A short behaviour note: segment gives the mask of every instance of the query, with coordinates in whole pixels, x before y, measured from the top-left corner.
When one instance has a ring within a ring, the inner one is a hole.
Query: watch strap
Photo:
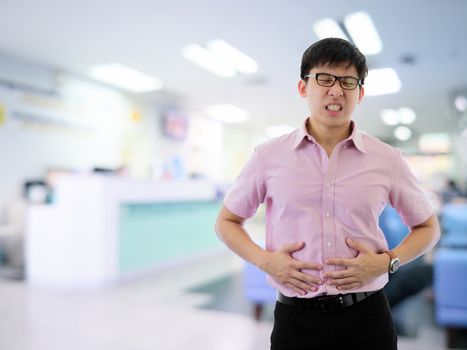
[[[394,261],[398,259],[398,258],[394,251],[390,250],[381,250],[377,253],[380,254],[387,254],[390,258],[390,260],[388,266],[388,271],[391,272],[391,268]]]

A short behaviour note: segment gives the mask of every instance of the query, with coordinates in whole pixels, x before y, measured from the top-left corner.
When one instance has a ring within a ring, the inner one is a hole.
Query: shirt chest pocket
[[[302,211],[305,213],[309,212],[310,208],[315,208],[320,207],[322,199],[322,184],[313,182],[312,179],[306,177],[296,178],[292,181],[288,178],[281,178],[279,177],[270,182],[268,192],[272,199],[275,206],[284,210]]]
[[[377,218],[385,206],[388,200],[388,194],[384,187],[379,185],[359,185],[345,188],[341,193],[341,199],[337,198],[336,204],[341,207],[341,213],[346,217],[350,217],[354,219],[364,220],[368,220]]]

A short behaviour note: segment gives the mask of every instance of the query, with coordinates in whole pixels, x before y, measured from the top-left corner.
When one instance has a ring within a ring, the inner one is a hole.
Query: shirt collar
[[[355,146],[359,151],[363,153],[367,153],[365,145],[362,137],[362,133],[357,127],[354,121],[351,121],[352,132],[349,138],[348,139],[352,140]]]
[[[354,121],[352,119],[351,124],[352,132],[350,136],[345,140],[351,140],[359,151],[363,153],[367,153],[365,145],[363,140],[361,131],[359,131]],[[307,128],[308,118],[307,118],[299,129],[296,130],[296,134],[293,145],[294,150],[299,147],[305,138],[309,139],[311,142],[316,143],[316,140],[308,132]]]
[[[301,127],[296,130],[296,135],[294,140],[293,147],[294,150],[299,147],[299,146],[305,138],[307,138],[311,140],[311,141],[315,143],[316,142],[314,138],[308,133],[307,128],[308,119],[307,117]]]

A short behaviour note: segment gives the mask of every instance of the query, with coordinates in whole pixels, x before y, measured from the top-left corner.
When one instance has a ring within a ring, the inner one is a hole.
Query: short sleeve
[[[264,172],[263,163],[258,149],[255,149],[254,153],[243,168],[224,198],[224,205],[234,214],[247,219],[253,216],[260,204],[264,202],[266,190],[264,178]]]
[[[423,189],[421,187],[417,179],[411,170],[405,156],[399,149],[394,166],[394,174],[390,191],[389,199],[391,204],[397,211],[401,217],[405,225],[410,226],[414,226],[425,222],[434,212],[432,205]]]

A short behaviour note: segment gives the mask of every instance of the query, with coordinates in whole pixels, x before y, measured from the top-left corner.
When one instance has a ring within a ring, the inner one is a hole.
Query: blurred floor
[[[248,314],[248,306],[242,297],[241,262],[226,252],[183,266],[179,266],[156,273],[152,276],[130,281],[108,288],[78,292],[37,289],[16,281],[0,281],[0,349],[17,350],[149,350],[251,350],[268,349],[272,323],[266,312],[263,322],[255,322]],[[400,338],[399,350],[443,349],[444,335],[441,330],[428,326],[420,328],[417,338]],[[226,290],[225,282],[229,291],[235,291],[237,302],[219,299],[219,290]],[[219,309],[214,306],[220,303],[231,303]],[[240,311],[230,312],[239,304]],[[213,290],[205,289],[210,285],[215,286]],[[218,281],[224,281],[219,287]]]

